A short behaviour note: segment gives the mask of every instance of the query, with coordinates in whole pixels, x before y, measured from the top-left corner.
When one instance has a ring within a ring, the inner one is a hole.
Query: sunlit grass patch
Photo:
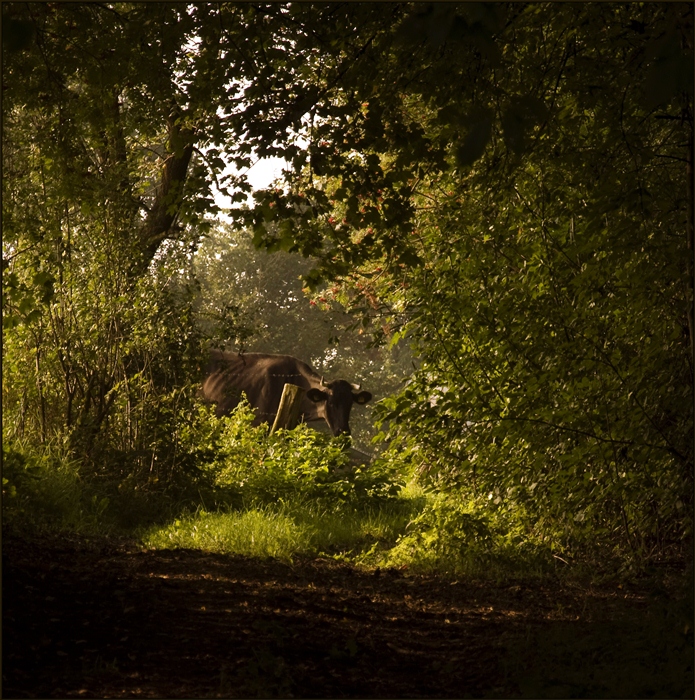
[[[420,503],[407,497],[361,509],[343,505],[332,508],[303,499],[283,501],[275,506],[248,506],[244,509],[214,512],[202,510],[179,517],[166,525],[149,527],[141,537],[144,546],[156,548],[191,548],[217,552],[286,559],[299,555],[329,556],[355,562],[376,565],[384,564],[383,554],[393,547],[411,519]]]
[[[156,548],[190,548],[223,553],[231,553],[249,556],[289,559],[296,555],[335,556],[345,559],[360,556],[380,543],[384,549],[393,546],[404,523],[405,518],[377,512],[365,513],[345,511],[331,513],[321,509],[301,506],[294,511],[285,503],[278,509],[256,508],[234,512],[210,513],[203,511],[179,518],[165,526],[150,527],[141,539],[145,546]]]
[[[303,524],[298,524],[286,514],[267,508],[236,512],[209,513],[204,511],[175,520],[167,526],[150,528],[142,538],[143,544],[155,548],[189,548],[224,553],[231,553],[257,557],[271,557],[288,559],[295,555],[311,551],[311,533],[309,527]]]
[[[484,499],[459,495],[455,497],[441,493],[420,492],[416,498],[420,505],[398,539],[383,557],[385,566],[407,567],[413,573],[502,580],[510,578],[524,578],[548,575],[554,571],[551,547],[525,531],[514,513],[489,507]]]
[[[521,557],[515,551],[498,549],[486,551],[477,550],[463,546],[457,551],[449,550],[446,554],[425,548],[421,549],[412,548],[408,551],[400,544],[384,553],[379,566],[387,567],[406,568],[412,574],[443,576],[449,578],[501,581],[534,579],[546,577],[554,573],[549,557],[540,555],[533,557]]]

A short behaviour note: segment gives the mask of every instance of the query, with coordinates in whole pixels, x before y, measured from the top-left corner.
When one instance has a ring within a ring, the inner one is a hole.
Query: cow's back
[[[256,412],[256,422],[272,421],[277,412],[285,383],[296,384],[306,390],[315,385],[320,378],[307,364],[293,357],[285,355],[270,355],[257,353],[237,354],[212,349],[203,388],[204,398],[216,404],[216,412],[218,416],[228,414],[239,402],[242,392],[247,396],[249,402]],[[314,420],[316,411],[312,403],[304,400],[302,408],[305,420]]]

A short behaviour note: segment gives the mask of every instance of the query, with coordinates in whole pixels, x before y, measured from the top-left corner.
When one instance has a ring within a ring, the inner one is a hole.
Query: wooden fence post
[[[284,385],[280,403],[275,420],[271,429],[271,434],[281,428],[290,430],[294,428],[298,421],[301,402],[305,392],[304,388],[288,383]]]

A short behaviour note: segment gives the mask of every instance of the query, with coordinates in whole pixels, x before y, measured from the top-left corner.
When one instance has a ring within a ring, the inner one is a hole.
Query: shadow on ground
[[[133,543],[77,539],[21,540],[13,538],[3,543],[3,697],[325,697],[370,698],[463,697],[692,697],[692,632],[663,600],[658,605],[641,593],[621,590],[571,589],[539,583],[503,584],[455,582],[393,570],[368,572],[328,560],[306,560],[290,564],[184,550],[144,551]]]

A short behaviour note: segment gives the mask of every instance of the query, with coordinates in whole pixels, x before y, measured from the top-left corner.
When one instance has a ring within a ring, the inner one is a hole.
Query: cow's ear
[[[306,396],[309,400],[315,403],[326,401],[328,397],[328,394],[316,388],[312,388],[307,391]]]
[[[372,398],[372,394],[366,390],[361,392],[353,395],[353,399],[356,403],[361,404],[365,404],[369,402]]]

